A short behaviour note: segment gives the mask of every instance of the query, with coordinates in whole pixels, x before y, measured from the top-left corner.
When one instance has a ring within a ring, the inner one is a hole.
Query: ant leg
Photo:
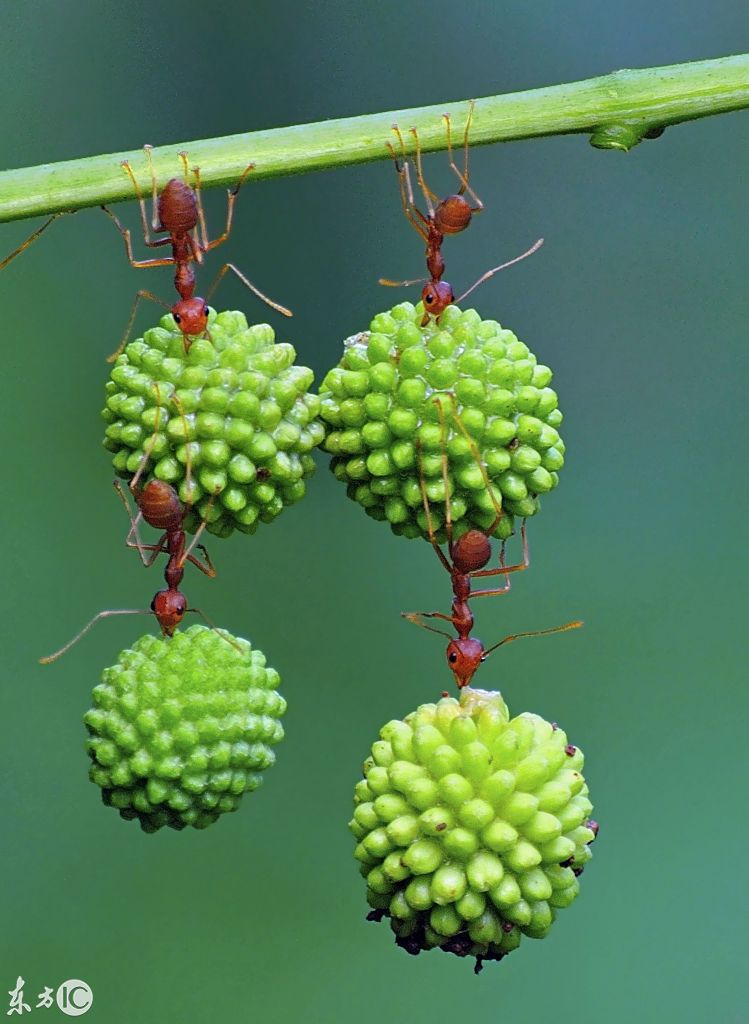
[[[511,581],[508,577],[505,584],[501,587],[476,591],[471,591],[470,597],[471,599],[481,597],[496,596],[510,592],[511,587]],[[505,571],[501,568],[500,568],[492,572],[495,574]]]
[[[131,309],[131,311],[127,325],[121,341],[116,350],[107,357],[107,362],[114,362],[123,351],[127,345],[140,301],[143,297],[161,305],[166,309],[170,309],[169,305],[163,300],[159,298],[149,291],[141,289],[137,293]]]
[[[414,138],[415,142],[415,163],[418,183],[425,198],[430,219],[434,217],[434,204],[439,202],[439,199],[426,184],[423,172],[421,148],[417,129],[413,126],[410,131]]]
[[[216,571],[204,546],[198,542],[207,524],[207,520],[203,518],[189,545],[185,551],[180,561],[180,567],[184,565],[186,561],[190,561],[209,577],[215,577]],[[192,480],[192,468],[190,448],[190,432],[183,404],[176,393],[171,396],[172,401],[176,407],[182,421],[185,440],[186,492],[188,496],[193,495]],[[192,552],[196,547],[203,552],[205,562],[201,562]],[[208,508],[210,509],[215,499],[215,495],[211,495],[208,502]],[[195,501],[187,501],[186,505],[191,508]]]
[[[446,449],[448,437],[446,418],[440,397],[436,397],[434,401],[437,406],[442,438],[441,453],[441,470],[445,495],[445,509],[446,513],[445,524],[447,538],[448,550],[452,552],[453,538],[453,529],[451,508],[450,503],[451,499],[448,474],[448,462]]]
[[[428,538],[444,568],[452,575],[452,567],[437,540],[433,525],[433,521],[424,479],[420,444],[417,440],[416,444],[418,453],[419,465],[419,484],[425,516],[427,523],[427,530]]]
[[[231,270],[240,279],[244,285],[263,301],[272,308],[286,316],[290,317],[294,315],[289,309],[273,301],[256,287],[234,264],[226,263],[219,271],[207,294],[206,302],[209,301],[227,271]]]
[[[490,480],[476,443],[467,430],[456,408],[453,408],[453,414],[456,425],[468,444],[475,461],[480,471],[487,491],[495,511],[496,515],[490,527],[485,531],[487,536],[493,535],[504,515],[503,509],[496,497],[493,486]],[[451,398],[455,402],[456,398],[453,393],[449,393]]]
[[[522,560],[515,564],[508,566],[504,566],[504,542],[500,551],[500,567],[493,569],[476,570],[470,574],[472,578],[512,573],[526,570],[530,564],[530,559],[526,528],[526,520],[524,519],[521,525],[522,553]],[[482,596],[482,592],[473,592],[471,596]]]
[[[216,576],[216,571],[211,562],[203,545],[198,545],[199,539],[207,525],[207,519],[202,519],[200,525],[196,531],[190,544],[185,551],[179,563],[181,568],[187,560],[189,560],[209,576]],[[206,559],[207,570],[192,553],[197,546],[202,551]],[[211,495],[208,504],[209,510],[212,505],[216,495]]]
[[[205,547],[201,544],[195,546],[201,551],[205,560],[201,561],[196,555],[192,554],[187,555],[187,560],[197,567],[198,569],[211,578],[215,577],[217,573],[215,568]]]
[[[143,149],[145,154],[149,169],[151,181],[152,203],[152,210],[151,223],[153,231],[159,231],[161,224],[158,209],[158,190],[155,170],[153,164],[152,152],[153,148],[151,144],[144,144]]]
[[[129,161],[125,160],[120,163],[130,179],[136,193],[139,209],[144,242],[146,246],[152,248],[162,246],[171,242],[171,238],[152,240],[150,235],[145,200]],[[144,150],[149,168],[152,185],[152,211],[151,226],[154,231],[159,231],[159,220],[157,214],[157,194],[156,179],[151,154],[152,149],[151,145],[145,145]]]
[[[100,207],[114,222],[124,241],[127,258],[131,266],[135,268],[156,267],[174,265],[175,261],[173,257],[157,258],[145,260],[135,260],[133,252],[131,234],[130,230],[122,225],[118,218],[105,204]],[[171,244],[171,238],[165,238],[145,243],[150,247],[154,248]]]
[[[181,419],[185,442],[185,477],[186,495],[193,496],[192,464],[190,430],[182,401],[176,393],[171,394],[171,401],[175,406]],[[191,501],[189,496],[185,503],[190,507],[195,503],[195,496]]]
[[[481,212],[485,206],[469,184],[469,157],[468,138],[476,100],[471,100],[463,138],[464,164],[464,169],[462,173],[454,162],[451,135],[451,121],[449,113],[443,114],[443,119],[446,124],[448,151],[449,165],[458,178],[461,184],[458,194],[462,195],[467,191],[477,205],[471,208],[472,213]]]
[[[137,515],[133,516],[132,511],[119,481],[115,480],[113,484],[126,509],[131,526],[125,541],[126,546],[138,550],[143,565],[147,568],[153,565],[160,553],[166,550],[167,535],[165,532],[157,544],[143,544],[139,531],[139,524],[142,519],[142,514],[139,510]],[[146,552],[152,553],[148,556]]]
[[[429,219],[416,207],[410,177],[409,164],[405,156],[405,145],[399,127],[395,124],[391,127],[399,141],[402,155],[400,161],[396,155],[393,145],[388,140],[386,144],[394,163],[398,179],[402,207],[405,216],[423,240],[427,243]]]
[[[167,535],[164,534],[159,543],[154,545],[143,545],[138,534],[135,542],[130,540],[130,533],[125,542],[127,547],[131,548],[138,549],[144,567],[149,568],[153,565],[160,553],[167,551]],[[152,554],[148,557],[144,556],[146,551]]]
[[[184,183],[189,187],[191,187],[189,177],[189,168],[188,155],[186,151],[180,151],[178,155],[183,167],[183,175]]]
[[[201,215],[201,223],[204,233],[204,251],[211,251],[225,242],[229,237],[233,223],[234,205],[240,190],[249,174],[255,169],[255,164],[250,162],[243,172],[236,186],[227,192],[227,217],[224,232],[214,240],[209,241],[205,232],[204,219]],[[199,168],[194,168],[196,179],[196,192],[198,200],[199,213],[202,209],[202,203],[200,199],[200,187]]]
[[[510,566],[504,565],[504,555],[505,547],[504,542],[500,549],[499,564],[498,568],[475,570],[470,573],[471,578],[501,575],[505,575],[506,583],[503,587],[484,591],[474,591],[470,596],[491,596],[509,591],[510,586],[507,574],[518,571],[523,571],[529,567],[530,561],[525,519],[522,520],[521,531],[523,558],[521,562]],[[494,507],[496,515],[494,520],[486,532],[486,536],[492,536],[495,532],[504,515],[504,511],[497,499],[491,482],[477,446],[474,440],[468,432],[457,411],[453,410],[455,422],[468,444],[481,473],[487,491]]]
[[[202,202],[200,167],[193,167],[194,184],[190,186],[188,156],[183,150],[179,155],[183,164],[185,184],[191,187],[194,193],[198,217],[198,222],[192,232],[188,235],[193,256],[197,263],[202,264],[204,255],[208,246],[208,240],[205,213]]]
[[[54,220],[63,215],[61,212],[54,214],[50,217],[23,242],[4,259],[0,263],[0,271],[8,265],[19,255],[25,251],[50,225]]]
[[[139,481],[150,459],[158,437],[161,423],[162,402],[161,401],[161,389],[158,381],[152,381],[152,387],[156,395],[156,420],[153,432],[150,440],[143,454],[136,472],[129,484],[130,491],[135,496]]]

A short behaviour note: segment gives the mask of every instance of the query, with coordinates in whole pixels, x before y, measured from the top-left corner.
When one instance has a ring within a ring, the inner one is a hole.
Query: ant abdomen
[[[178,495],[172,486],[161,480],[151,480],[136,497],[139,509],[147,523],[157,529],[164,530],[173,530],[181,527],[184,511]]]
[[[434,216],[435,225],[442,234],[453,234],[458,233],[466,229],[472,219],[472,209],[470,204],[464,196],[459,194],[454,194],[443,199],[436,208]]]
[[[196,227],[198,220],[198,209],[194,191],[191,187],[178,179],[170,179],[158,200],[158,214],[163,230],[172,235],[185,235]]]
[[[488,536],[479,530],[472,529],[461,536],[452,546],[451,553],[455,569],[462,573],[469,573],[483,568],[488,562],[491,556],[491,546]]]

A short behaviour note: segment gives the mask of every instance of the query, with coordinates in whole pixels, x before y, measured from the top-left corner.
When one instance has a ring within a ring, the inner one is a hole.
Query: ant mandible
[[[476,102],[471,100],[463,137],[463,172],[458,168],[453,155],[451,119],[448,113],[443,114],[446,130],[449,165],[461,183],[458,191],[440,200],[426,183],[423,172],[421,146],[417,129],[413,127],[409,130],[414,140],[414,155],[417,180],[424,196],[427,210],[426,215],[416,206],[403,136],[397,124],[392,126],[400,147],[400,158],[391,142],[386,144],[394,163],[399,183],[401,202],[406,218],[426,244],[426,265],[430,277],[400,281],[380,278],[379,284],[393,287],[408,286],[425,281],[421,297],[424,308],[422,327],[428,324],[431,315],[438,319],[449,305],[459,303],[481,284],[498,272],[528,257],[538,250],[543,243],[542,238],[521,255],[486,272],[456,300],[451,285],[442,279],[446,267],[441,249],[445,236],[460,233],[468,227],[474,214],[484,210],[484,204],[469,184],[469,151],[468,140]],[[477,204],[472,206],[465,193]]]
[[[164,481],[153,479],[141,488],[139,481],[150,457],[159,429],[158,416],[150,447],[145,451],[138,470],[128,485],[139,512],[134,517],[119,480],[113,483],[127,510],[130,521],[130,529],[125,542],[128,547],[137,549],[144,566],[150,567],[162,551],[168,555],[164,574],[166,587],[155,594],[149,609],[110,609],[99,612],[80,632],[58,651],[39,660],[43,664],[50,663],[63,655],[76,643],[101,619],[117,615],[138,614],[154,614],[164,635],[171,638],[188,611],[196,612],[214,629],[216,628],[199,608],[189,608],[186,596],[179,590],[184,574],[184,566],[188,561],[210,578],[215,577],[216,571],[204,546],[198,542],[207,521],[202,521],[191,542],[187,545],[184,521],[191,509],[190,504],[183,504],[174,488]],[[141,517],[151,526],[164,532],[156,544],[142,544],[138,528]],[[204,561],[192,552],[201,550]]]
[[[503,517],[504,511],[496,496],[479,451],[457,412],[454,395],[446,393],[444,397],[450,399],[455,423],[467,442],[483,477],[484,484],[494,507],[495,518],[486,531],[472,528],[454,541],[446,447],[448,439],[446,416],[441,395],[435,398],[442,434],[441,468],[445,497],[445,529],[447,540],[447,555],[442,549],[436,536],[423,470],[420,465],[420,487],[429,539],[441,563],[450,575],[453,594],[451,614],[436,612],[400,613],[415,624],[449,638],[445,656],[459,689],[468,686],[479,665],[498,647],[523,637],[546,635],[579,628],[583,622],[577,620],[549,629],[511,634],[486,649],[480,639],[471,635],[475,620],[469,602],[476,598],[495,596],[509,592],[511,585],[510,574],[528,569],[530,562],[525,519],[521,524],[522,561],[509,566],[505,564],[505,541],[501,543],[498,567],[486,568],[491,556],[491,540]],[[503,575],[505,580],[502,586],[476,590],[471,590],[472,580]],[[455,637],[422,621],[426,617],[450,622],[458,633]]]
[[[157,234],[165,233],[167,237],[151,239],[145,201],[130,163],[123,160],[122,166],[132,182],[138,199],[144,243],[149,249],[171,245],[172,253],[170,257],[136,260],[133,253],[131,233],[107,206],[102,206],[123,237],[128,260],[135,269],[173,265],[175,269],[174,285],[181,299],[171,307],[151,292],[143,289],[137,292],[122,342],[108,360],[113,362],[126,346],[141,298],[146,298],[168,308],[182,334],[185,352],[189,351],[191,340],[207,332],[208,302],[226,273],[230,270],[257,296],[278,312],[290,317],[291,311],[266,296],[233,263],[225,263],[218,272],[205,299],[194,296],[195,278],[193,263],[202,264],[204,256],[227,240],[232,228],[235,202],[240,189],[255,166],[251,162],[245,169],[235,187],[227,191],[227,218],[223,233],[213,240],[209,240],[201,195],[200,168],[193,167],[194,187],[190,186],[187,153],[179,153],[184,169],[184,181],[172,177],[159,196],[151,145],[145,145],[144,149],[151,179],[152,191],[151,229]]]

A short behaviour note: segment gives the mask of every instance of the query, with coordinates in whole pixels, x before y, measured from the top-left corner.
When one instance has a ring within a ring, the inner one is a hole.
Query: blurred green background
[[[516,331],[556,373],[569,453],[560,486],[531,527],[533,570],[517,580],[510,597],[478,608],[478,632],[488,643],[509,632],[585,618],[582,632],[510,646],[486,664],[476,682],[501,688],[511,707],[557,719],[586,753],[588,778],[602,832],[578,900],[543,942],[524,941],[521,951],[475,978],[470,963],[435,952],[413,960],[394,946],[388,928],[365,923],[364,893],[347,829],[352,787],[379,726],[451,686],[439,640],[399,619],[401,609],[448,607],[449,583],[426,544],[396,538],[349,501],[322,461],[304,502],[255,535],[210,544],[220,578],[187,577],[185,591],[219,623],[250,638],[280,671],[289,707],[286,739],[262,789],[207,832],[147,836],[103,806],[88,779],[81,718],[101,670],[149,624],[126,619],[106,622],[55,667],[37,665],[100,608],[144,606],[161,583],[123,545],[126,523],[100,443],[104,356],[116,345],[138,286],[170,297],[170,271],[132,271],[110,222],[96,210],[63,219],[2,275],[3,571],[3,878],[0,992],[24,975],[27,1000],[72,976],[94,988],[93,1018],[105,1021],[423,1022],[470,1018],[514,1020],[737,1022],[749,1019],[745,961],[747,676],[745,643],[747,290],[746,169],[749,159],[749,114],[740,112],[676,128],[626,154],[593,151],[584,138],[558,138],[475,150],[472,181],[487,207],[467,234],[447,244],[448,278],[460,289],[543,234],[542,253],[481,287],[474,305]],[[733,2],[593,3],[383,2],[131,3],[47,2],[2,5],[2,168],[582,79],[614,69],[717,56],[749,48],[749,10]],[[401,215],[392,168],[382,164],[248,185],[240,199],[234,238],[221,252],[297,315],[269,318],[321,380],[348,336],[401,296],[378,287],[377,278],[421,274],[423,249]],[[270,313],[235,282],[226,281],[217,303],[265,321]],[[429,179],[440,192],[453,187],[442,155],[429,158]],[[31,229],[23,223],[0,228],[1,256]],[[208,195],[209,223],[221,223],[224,195]],[[140,329],[160,315],[155,308],[141,314]],[[134,206],[117,209],[135,227]]]

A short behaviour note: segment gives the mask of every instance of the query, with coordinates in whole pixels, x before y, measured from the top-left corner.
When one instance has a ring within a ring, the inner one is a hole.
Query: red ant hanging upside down
[[[401,156],[397,155],[392,144],[388,142],[387,147],[394,162],[399,184],[402,207],[406,218],[426,244],[426,264],[430,277],[401,281],[380,279],[379,284],[393,287],[408,286],[426,281],[421,296],[424,309],[422,326],[426,326],[431,315],[438,319],[448,305],[458,304],[480,285],[498,272],[509,267],[535,253],[544,242],[539,238],[533,246],[521,255],[486,272],[456,300],[451,285],[442,279],[445,269],[445,264],[441,249],[445,236],[460,233],[468,227],[474,214],[483,211],[483,203],[469,184],[468,139],[476,101],[471,101],[463,137],[464,165],[462,172],[456,164],[453,155],[450,115],[443,114],[446,127],[449,165],[461,183],[458,192],[440,200],[426,184],[423,173],[421,147],[417,129],[412,126],[410,133],[414,139],[416,176],[426,202],[427,214],[423,213],[415,203],[408,162],[405,156],[405,144],[399,127],[393,124],[393,130],[398,140]],[[476,205],[472,205],[466,197],[466,192]]]
[[[454,541],[446,447],[448,435],[443,399],[439,396],[435,397],[442,433],[441,467],[445,496],[445,529],[447,537],[447,555],[437,540],[423,471],[420,466],[420,486],[429,539],[441,563],[450,575],[453,594],[451,614],[436,612],[401,613],[411,622],[448,638],[446,658],[459,689],[469,685],[478,667],[496,648],[520,638],[562,632],[581,627],[583,622],[577,620],[549,629],[511,634],[486,649],[481,640],[471,634],[474,624],[474,618],[469,602],[474,599],[507,593],[511,586],[510,574],[527,569],[530,563],[525,519],[521,525],[522,561],[509,566],[505,564],[505,541],[501,543],[498,567],[486,568],[491,556],[491,539],[505,514],[497,498],[475,442],[462,422],[455,407],[455,397],[451,394],[445,394],[452,402],[452,413],[456,425],[468,443],[494,507],[495,518],[486,531],[472,528]],[[504,585],[487,589],[472,590],[472,580],[504,575]],[[455,637],[424,622],[424,618],[435,618],[451,623],[457,632]]]
[[[153,479],[141,488],[139,481],[150,457],[159,429],[158,417],[152,441],[128,487],[138,507],[137,515],[133,515],[128,500],[118,480],[114,485],[128,512],[131,526],[125,541],[128,547],[137,549],[144,566],[151,567],[161,552],[168,556],[164,574],[166,587],[155,594],[149,609],[108,609],[100,612],[72,639],[58,651],[39,660],[45,665],[62,656],[101,619],[118,615],[151,614],[155,616],[164,635],[171,638],[187,612],[194,612],[200,615],[212,629],[217,629],[199,608],[189,607],[185,596],[180,589],[186,562],[191,563],[207,576],[214,578],[216,571],[204,546],[198,542],[206,524],[204,519],[188,545],[183,523],[191,510],[190,504],[183,504],[174,488],[164,481]],[[143,544],[140,537],[139,524],[141,519],[163,533],[155,544]],[[193,552],[197,550],[202,553],[202,560]]]
[[[108,359],[113,362],[127,343],[140,300],[145,298],[169,308],[182,334],[185,352],[189,350],[191,339],[205,335],[207,330],[208,302],[229,269],[256,295],[274,309],[286,316],[292,316],[291,311],[267,297],[233,263],[225,263],[219,271],[205,298],[194,296],[195,278],[193,263],[202,264],[204,256],[228,240],[232,227],[235,202],[240,189],[255,165],[248,164],[234,188],[228,191],[226,224],[223,233],[213,240],[209,240],[201,195],[200,169],[193,166],[194,188],[189,185],[189,167],[186,153],[179,153],[184,169],[184,181],[174,178],[169,180],[159,196],[152,156],[152,147],[147,145],[144,149],[150,173],[152,189],[152,205],[151,228],[157,234],[165,233],[167,237],[152,239],[149,230],[145,201],[129,161],[123,161],[122,166],[132,182],[138,199],[144,243],[149,249],[171,245],[172,256],[138,261],[134,257],[130,230],[124,227],[114,213],[106,206],[101,207],[113,221],[123,238],[128,259],[132,267],[143,268],[175,265],[174,285],[181,299],[171,307],[148,290],[139,290],[134,301],[127,327],[120,346]]]

